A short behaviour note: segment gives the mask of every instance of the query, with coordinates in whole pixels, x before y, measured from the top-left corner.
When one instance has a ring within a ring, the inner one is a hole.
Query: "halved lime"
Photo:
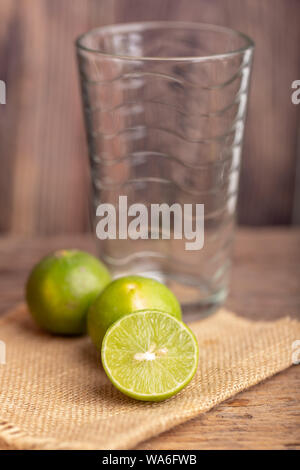
[[[102,345],[101,356],[103,366],[108,377],[116,388],[125,394],[133,398],[146,401],[161,401],[174,395],[187,385],[193,377],[197,369],[199,352],[197,340],[191,330],[182,322],[167,313],[148,310],[127,315],[118,320],[106,332]]]

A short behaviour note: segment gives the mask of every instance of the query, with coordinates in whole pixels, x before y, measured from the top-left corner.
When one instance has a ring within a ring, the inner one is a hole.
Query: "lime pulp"
[[[199,352],[197,340],[191,330],[183,323],[167,313],[148,310],[127,315],[121,318],[109,328],[103,340],[101,353],[102,363],[108,377],[116,388],[125,394],[138,400],[151,401],[160,401],[175,395],[191,381],[197,369]]]

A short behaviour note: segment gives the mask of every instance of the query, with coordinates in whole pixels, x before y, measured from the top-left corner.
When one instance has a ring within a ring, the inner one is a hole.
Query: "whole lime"
[[[97,258],[85,252],[77,250],[59,250],[42,259],[33,269],[29,276],[26,286],[26,298],[30,313],[39,326],[52,333],[70,335],[83,334],[86,330],[86,315],[90,305],[111,280],[108,270]]]
[[[90,307],[88,313],[87,327],[89,335],[97,348],[101,347],[102,341],[107,330],[115,321],[127,314],[144,310],[157,310],[168,313],[181,321],[181,308],[179,303],[174,294],[163,284],[153,279],[137,276],[128,276],[116,279],[108,285]]]

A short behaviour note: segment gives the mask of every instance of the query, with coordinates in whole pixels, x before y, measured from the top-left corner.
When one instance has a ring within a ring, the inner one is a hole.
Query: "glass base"
[[[186,274],[180,274],[164,270],[154,269],[143,269],[143,265],[138,269],[131,270],[118,267],[114,266],[111,270],[114,279],[123,276],[134,275],[138,275],[155,279],[167,285],[176,296],[182,306],[183,316],[185,321],[196,321],[213,313],[222,306],[227,296],[227,288],[218,288],[206,282],[201,282],[193,277]]]

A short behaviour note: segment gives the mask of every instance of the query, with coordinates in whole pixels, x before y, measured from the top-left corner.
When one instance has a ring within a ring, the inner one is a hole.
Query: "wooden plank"
[[[189,0],[189,2],[152,0],[134,0],[130,2],[131,9],[126,1],[122,0],[117,15],[118,20],[134,21],[159,19],[170,20],[197,21],[207,23],[224,25],[246,33],[255,41],[256,46],[249,101],[240,183],[239,220],[240,224],[253,225],[291,224],[294,195],[297,137],[297,133],[300,114],[300,106],[293,105],[291,101],[291,83],[300,76],[299,52],[300,32],[298,17],[300,17],[300,2],[296,0],[287,2],[283,0],[205,0]]]
[[[300,41],[300,30],[298,26],[300,4],[299,0],[243,0],[191,0],[184,2],[177,0],[119,0],[102,2],[95,0],[2,0],[0,4],[0,78],[7,82],[7,104],[0,106],[0,231],[24,234],[50,234],[73,231],[80,232],[88,230],[88,189],[89,183],[85,141],[73,41],[78,34],[93,27],[112,22],[163,19],[202,21],[230,26],[248,33],[256,41],[256,49],[241,177],[239,220],[245,224],[286,224],[291,223],[295,181],[297,127],[300,107],[291,103],[291,82],[299,77],[298,45]]]
[[[103,3],[95,1],[67,0],[63,2],[59,0],[25,0],[6,0],[0,4],[0,14],[3,22],[10,25],[10,35],[3,35],[1,46],[5,62],[1,64],[1,70],[7,70],[8,97],[3,124],[0,130],[2,177],[4,181],[2,186],[3,196],[0,203],[0,225],[3,231],[8,230],[18,233],[56,233],[60,231],[83,231],[88,229],[88,164],[75,57],[74,39],[81,33],[96,25],[95,13],[102,17]],[[110,9],[108,2],[105,10],[108,17]]]
[[[300,449],[300,416],[299,412],[300,384],[299,366],[292,368],[263,383],[243,393],[196,419],[175,428],[166,433],[138,446],[144,449],[266,449]],[[226,305],[238,314],[254,320],[270,320],[288,315],[300,319],[300,229],[252,230],[238,230],[236,241],[231,293]],[[96,252],[92,237],[75,235],[27,239],[15,237],[0,237],[0,315],[23,299],[24,284],[32,265],[48,252],[60,248],[76,247]]]

